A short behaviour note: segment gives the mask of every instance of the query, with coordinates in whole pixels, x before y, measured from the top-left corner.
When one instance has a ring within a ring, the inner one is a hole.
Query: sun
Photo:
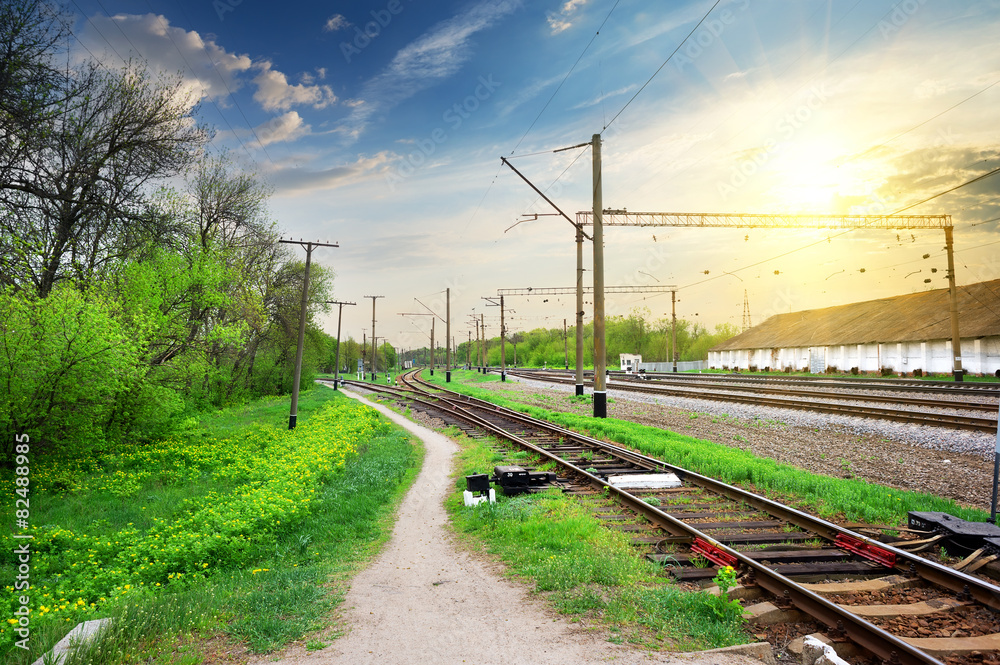
[[[846,212],[838,209],[838,202],[848,198],[858,198],[871,189],[861,176],[862,165],[851,162],[839,164],[845,151],[842,143],[828,139],[798,143],[789,146],[774,159],[772,172],[774,178],[771,196],[777,205],[787,214],[837,214]]]

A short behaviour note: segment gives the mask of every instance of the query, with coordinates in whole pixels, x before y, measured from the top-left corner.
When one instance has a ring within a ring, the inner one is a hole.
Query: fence
[[[669,362],[646,362],[638,364],[638,368],[646,370],[648,372],[672,372],[673,368],[673,363]],[[679,372],[708,369],[708,362],[704,360],[698,361],[678,361],[677,366],[677,371]]]

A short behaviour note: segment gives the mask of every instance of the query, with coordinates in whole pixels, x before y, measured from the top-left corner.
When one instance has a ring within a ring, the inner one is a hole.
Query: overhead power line
[[[620,2],[620,0],[616,0],[614,4],[598,28],[594,35],[583,50],[550,97],[539,112],[528,128],[511,151],[511,156],[530,132],[537,122],[556,96],[598,36],[614,11]]]
[[[674,50],[661,65],[640,88],[612,118],[604,127],[602,132],[612,125],[621,114],[638,96],[667,64],[680,49],[709,16],[721,0],[717,0],[708,11]]]

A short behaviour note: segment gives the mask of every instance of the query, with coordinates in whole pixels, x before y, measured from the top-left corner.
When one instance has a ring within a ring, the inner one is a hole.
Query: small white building
[[[930,291],[813,310],[777,315],[709,350],[708,367],[719,369],[750,369],[779,371],[788,368],[818,373],[827,370],[877,372],[884,368],[897,373],[951,373],[953,363],[949,289]],[[1000,374],[1000,279],[958,287],[959,328],[963,368],[971,374]]]
[[[620,370],[629,373],[633,373],[637,371],[639,365],[642,361],[642,356],[635,354],[620,354]]]

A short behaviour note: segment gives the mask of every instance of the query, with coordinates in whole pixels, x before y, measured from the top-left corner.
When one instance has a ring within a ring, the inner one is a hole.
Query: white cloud
[[[282,168],[272,173],[268,179],[275,186],[277,195],[295,195],[333,188],[371,178],[380,178],[385,171],[397,158],[394,153],[383,151],[371,156],[361,155],[352,163],[321,170],[311,170],[300,168]]]
[[[328,18],[323,28],[324,32],[332,32],[347,28],[351,25],[343,15],[339,14],[334,14]]]
[[[325,108],[336,101],[336,97],[329,86],[321,86],[301,84],[297,85],[290,84],[285,74],[273,69],[270,61],[265,60],[253,65],[259,72],[253,81],[257,86],[257,90],[254,94],[254,99],[267,111],[287,110],[296,105],[308,104],[317,109]]]
[[[383,71],[365,85],[361,96],[365,103],[357,106],[347,122],[349,133],[355,137],[363,131],[369,117],[378,111],[389,108],[455,73],[472,55],[472,39],[475,34],[489,28],[520,6],[520,0],[482,1],[460,14],[437,24],[419,38],[402,48]]]
[[[252,82],[258,86],[253,98],[267,111],[287,111],[294,105],[310,105],[318,110],[336,102],[336,97],[329,86],[312,84],[317,80],[325,78],[326,70],[318,67],[316,74],[304,73],[300,85],[289,84],[286,74],[274,69],[270,61],[253,62],[249,56],[228,52],[213,41],[203,39],[199,33],[172,26],[166,17],[154,14],[136,15],[119,14],[112,17],[98,15],[89,18],[80,32],[80,40],[95,56],[107,51],[109,59],[117,59],[116,52],[123,58],[145,59],[152,71],[180,72],[185,88],[197,97],[224,102],[228,96],[243,87],[242,75],[252,70],[257,72]]]
[[[172,26],[165,17],[153,14],[137,15],[118,14],[112,17],[97,15],[88,19],[79,33],[81,43],[96,55],[112,49],[123,58],[133,57],[146,60],[153,71],[181,72],[186,87],[200,98],[221,100],[241,87],[240,74],[250,69],[253,63],[248,56],[230,53],[211,40],[204,40],[199,33]],[[133,45],[142,50],[137,53]]]
[[[570,19],[578,8],[586,4],[589,0],[567,0],[560,8],[559,13],[551,12],[547,14],[547,20],[552,34],[557,34],[571,28],[573,24]]]
[[[326,73],[326,68],[315,68],[315,74],[308,72],[304,72],[300,74],[300,81],[306,85],[313,85],[316,81],[325,79]]]
[[[254,128],[254,132],[260,142],[264,146],[280,142],[290,142],[309,134],[311,130],[310,125],[305,124],[303,119],[294,111],[290,111]]]
[[[590,100],[582,102],[571,108],[575,109],[579,109],[592,107],[612,97],[624,94],[635,89],[637,86],[633,84],[608,93],[602,94]]]

